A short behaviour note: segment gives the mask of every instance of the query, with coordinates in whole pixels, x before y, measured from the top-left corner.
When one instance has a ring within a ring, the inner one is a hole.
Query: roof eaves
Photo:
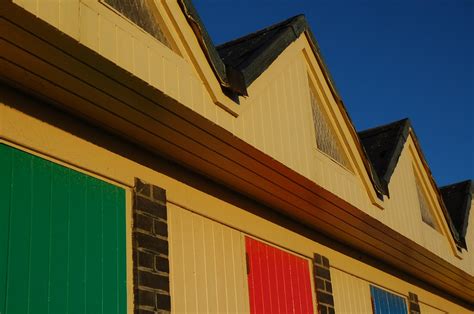
[[[474,191],[474,185],[472,180],[468,180],[441,187],[440,190],[441,195],[451,221],[453,221],[454,217],[459,213],[460,214],[461,224],[460,228],[456,229],[458,234],[461,247],[467,250],[467,244],[465,238],[467,231],[472,200]],[[457,197],[461,197],[462,199],[459,206],[459,202],[453,202],[453,198]],[[455,208],[452,206],[458,206],[460,207]]]
[[[411,128],[411,134],[417,151],[419,155],[425,170],[430,180],[432,185],[435,189],[435,193],[436,195],[444,216],[452,235],[455,242],[458,247],[459,252],[460,250],[459,246],[462,246],[462,242],[459,234],[455,227],[447,208],[444,203],[441,193],[435,181],[432,173],[429,167],[423,152],[417,136],[413,128]]]
[[[388,185],[395,168],[397,164],[405,143],[407,139],[411,125],[410,120],[406,118],[385,125],[372,128],[358,132],[358,137],[361,141],[362,146],[366,155],[370,162],[371,167],[375,175],[376,181],[384,195],[390,196],[389,192]],[[394,129],[396,129],[395,139],[395,144],[387,154],[388,156],[388,161],[384,166],[377,170],[374,165],[373,157],[364,143],[364,139],[377,137],[384,133],[389,132]]]
[[[323,74],[327,81],[331,92],[349,125],[351,132],[361,154],[363,162],[370,179],[379,198],[384,194],[388,194],[387,188],[383,184],[375,171],[359,138],[349,115],[326,64],[317,41],[304,15],[299,15],[268,27],[262,31],[273,29],[276,27],[285,27],[284,31],[276,37],[275,42],[255,54],[250,62],[243,71],[225,63],[220,56],[201,20],[191,0],[179,0],[179,3],[209,61],[221,85],[232,92],[240,95],[247,96],[247,88],[258,76],[262,74],[275,59],[294,41],[303,33],[305,33],[318,63],[322,70]],[[220,48],[224,48],[252,38],[262,32],[261,30],[240,38],[230,41],[219,46]]]
[[[247,95],[247,90],[240,73],[236,73],[236,70],[231,67],[224,64],[217,51],[210,37],[191,0],[177,0],[180,6],[197,37],[198,41],[206,56],[206,57],[218,79],[220,84],[224,87],[240,95]]]
[[[403,149],[405,143],[408,138],[409,132],[410,132],[411,124],[410,120],[407,118],[400,121],[402,124],[398,131],[397,138],[397,142],[393,149],[393,150],[390,154],[390,160],[387,167],[386,171],[382,179],[388,184],[395,169]]]
[[[246,86],[250,86],[250,84],[258,78],[289,45],[296,40],[300,36],[295,34],[293,28],[289,27],[281,31],[281,32],[274,41],[270,44],[263,47],[263,48],[256,51],[253,54],[249,59],[250,62],[246,62],[243,66],[242,72],[244,76]]]

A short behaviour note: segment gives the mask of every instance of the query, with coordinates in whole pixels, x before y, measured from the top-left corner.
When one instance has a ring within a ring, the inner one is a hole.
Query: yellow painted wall
[[[232,124],[231,115],[213,102],[204,84],[186,52],[179,44],[176,49],[181,48],[181,51],[173,51],[118,13],[112,10],[106,5],[97,0],[14,0],[13,2],[72,37],[89,48],[141,79],[216,123],[228,125]],[[169,27],[175,40],[179,35],[171,28],[173,23],[169,22],[164,27]],[[192,49],[201,51],[196,42]],[[161,12],[166,21],[166,12]]]
[[[410,136],[401,155],[389,185],[390,198],[385,198],[383,211],[373,204],[368,196],[361,177],[355,173],[343,167],[316,148],[309,96],[309,88],[307,63],[298,53],[302,42],[297,41],[289,47],[249,89],[250,96],[244,104],[244,108],[237,120],[242,119],[241,126],[235,130],[238,136],[332,192],[409,238],[466,271],[474,274],[473,264],[470,258],[472,253],[464,252],[461,260],[453,254],[453,248],[448,240],[449,232],[440,233],[424,223],[421,218],[413,168],[418,158],[412,154],[408,148],[415,145]],[[320,103],[335,111],[334,104],[324,99],[324,89],[315,84]],[[340,131],[339,136],[348,141],[346,133]],[[337,115],[332,120],[336,126]],[[356,160],[351,162],[355,169]]]
[[[373,204],[373,192],[354,142],[320,69],[301,51],[312,52],[306,39],[303,35],[285,50],[277,59],[249,88],[249,97],[241,99],[237,118],[217,104],[214,89],[208,81],[217,82],[211,71],[199,68],[198,63],[204,57],[197,43],[184,36],[191,32],[190,27],[176,13],[179,9],[173,1],[159,1],[160,5],[167,4],[171,12],[161,12],[166,22],[166,26],[177,43],[174,52],[97,0],[13,0],[19,5],[151,85],[239,137],[394,229],[469,273],[474,274],[474,252],[464,252],[460,259],[454,255],[452,244],[448,241],[449,233],[444,230],[444,236],[424,224],[419,213],[413,174],[413,158],[405,148],[389,185],[391,197],[383,202],[383,210]],[[326,110],[342,143],[351,163],[351,171],[342,167],[316,149],[309,96],[309,85],[314,87],[319,100]],[[470,224],[471,239],[474,224]],[[178,31],[172,20],[182,29]]]
[[[469,215],[468,227],[467,232],[465,238],[467,246],[468,251],[471,254],[467,254],[466,261],[467,259],[467,263],[470,267],[471,271],[471,273],[474,273],[474,220],[474,201],[471,201],[470,216]]]
[[[193,302],[194,298],[198,299],[196,286],[183,287],[187,274],[193,274],[194,268],[199,269],[202,261],[195,257],[193,264],[180,262],[185,256],[180,248],[192,248],[199,251],[199,242],[189,243],[190,234],[188,230],[193,230],[193,234],[204,232],[205,239],[236,238],[235,233],[222,225],[263,240],[303,256],[310,258],[317,252],[328,257],[333,268],[407,296],[409,292],[416,293],[421,301],[434,307],[453,313],[469,313],[465,309],[443,298],[323,245],[316,241],[317,236],[300,226],[288,221],[260,206],[212,184],[158,158],[118,140],[114,137],[84,124],[80,124],[77,120],[52,109],[47,105],[15,93],[8,89],[0,88],[0,139],[8,144],[52,160],[73,168],[121,185],[131,190],[135,177],[166,189],[170,208],[170,233],[173,279],[172,289],[175,302],[186,299],[185,306],[191,307],[200,305]],[[214,281],[215,287],[226,286],[222,291],[239,293],[237,287],[241,285],[236,278],[227,280],[227,276],[223,285],[222,279]],[[239,254],[235,251],[231,254],[222,248],[222,254],[239,264]],[[190,222],[208,224],[205,230],[188,226]],[[210,271],[212,263],[205,262],[206,270],[212,278]],[[220,304],[227,304],[227,297],[219,296]],[[338,283],[344,282],[344,275],[334,277]],[[198,281],[197,277],[189,276],[189,282]],[[206,235],[210,225],[214,235]],[[199,216],[186,212],[181,208],[186,208]],[[221,253],[220,248],[214,244],[214,249]],[[180,234],[176,232],[177,228],[185,231]],[[213,285],[209,278],[209,288]],[[201,219],[206,216],[209,220]]]
[[[249,313],[249,305],[246,275],[245,248],[241,233],[228,227],[172,204],[168,204],[168,219],[170,239],[170,279],[173,310],[178,313]]]
[[[333,267],[331,270],[332,285],[333,289],[334,303],[337,313],[345,314],[360,313],[372,313],[372,309],[370,289],[369,283],[365,280],[356,277],[350,274]]]
[[[424,303],[420,302],[419,304],[420,308],[420,312],[424,314],[440,314],[453,313],[453,314],[456,312],[447,312],[434,307]]]
[[[332,268],[331,273],[334,296],[335,306],[337,313],[347,314],[360,313],[372,313],[370,286],[373,282],[369,279],[359,278],[351,274],[339,269]],[[426,314],[438,314],[455,313],[455,312],[447,310],[447,308],[441,309],[426,303],[419,301],[421,313]],[[378,285],[379,287],[401,296],[405,298],[405,303],[408,310],[408,300],[404,290],[399,290],[389,284],[387,285]]]

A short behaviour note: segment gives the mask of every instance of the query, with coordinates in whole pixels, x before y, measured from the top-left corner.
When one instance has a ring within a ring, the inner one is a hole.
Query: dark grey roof
[[[245,36],[225,43],[217,47],[217,51],[225,64],[241,72],[246,86],[248,87],[258,76],[262,74],[281,53],[285,48],[299,37],[301,33],[308,29],[307,21],[303,15],[299,15]]]
[[[377,177],[374,181],[379,183],[385,195],[389,195],[388,185],[411,129],[417,142],[410,120],[406,118],[395,122],[366,130],[358,132],[359,137]],[[440,193],[444,203],[441,207],[444,215],[454,239],[458,246],[466,249],[466,244],[464,238],[467,228],[467,222],[471,203],[472,191],[472,181],[465,181],[460,183],[441,188]]]
[[[398,161],[399,157],[409,133],[409,130],[411,125],[409,119],[404,119],[399,121],[362,131],[358,133],[360,140],[375,171],[384,194],[388,195],[388,184]]]
[[[214,71],[221,85],[225,88],[240,95],[247,95],[246,87],[243,83],[240,73],[236,73],[233,69],[226,66],[220,57],[210,37],[191,0],[178,0],[178,3],[197,37],[198,41]]]
[[[247,87],[267,69],[274,60],[293,42],[305,31],[318,61],[323,69],[323,73],[327,78],[332,91],[337,100],[341,100],[327,68],[316,40],[304,15],[299,15],[256,32],[215,47],[191,0],[179,0],[180,5],[196,35],[198,40],[223,88],[238,95],[247,95]]]
[[[449,215],[458,234],[460,243],[459,243],[463,248],[467,249],[465,238],[467,230],[472,197],[474,190],[474,186],[472,180],[469,180],[461,182],[442,187],[440,189],[443,201],[448,211]]]

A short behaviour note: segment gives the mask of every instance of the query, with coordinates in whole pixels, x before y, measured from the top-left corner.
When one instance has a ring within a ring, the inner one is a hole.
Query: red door
[[[309,269],[309,265],[307,260],[256,240],[252,238],[245,237],[248,262],[248,279],[250,306],[250,311],[252,314],[261,313],[267,314],[280,313],[300,313],[304,314],[313,313],[313,302]]]

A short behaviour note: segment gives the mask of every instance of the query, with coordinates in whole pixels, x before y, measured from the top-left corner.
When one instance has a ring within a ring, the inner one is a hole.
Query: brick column
[[[314,280],[316,287],[316,298],[318,306],[318,314],[334,314],[335,312],[333,296],[332,291],[332,285],[331,281],[329,260],[325,257],[315,253],[313,261],[313,268]]]
[[[409,292],[409,313],[412,314],[419,314],[421,313],[418,301],[418,297],[416,294]]]
[[[134,294],[135,298],[134,311],[141,314],[170,313],[171,309],[169,279],[168,242],[167,210],[166,205],[166,192],[161,188],[148,184],[136,179],[134,192],[133,215],[133,261],[134,283]]]

